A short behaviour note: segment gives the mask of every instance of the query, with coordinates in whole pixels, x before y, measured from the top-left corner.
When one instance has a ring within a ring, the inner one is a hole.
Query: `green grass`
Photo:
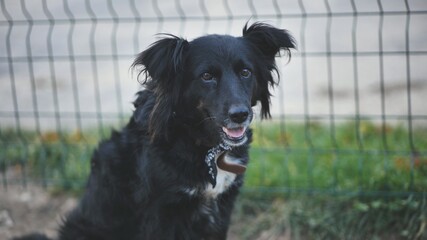
[[[314,191],[339,192],[422,192],[427,189],[427,141],[427,128],[418,127],[411,136],[414,147],[409,145],[409,131],[402,126],[387,126],[383,128],[370,122],[362,122],[357,125],[354,121],[336,125],[334,135],[331,134],[330,126],[318,123],[312,123],[306,127],[304,124],[290,123],[283,125],[277,122],[256,122],[254,126],[254,136],[250,152],[251,160],[246,176],[246,187],[290,191],[294,190],[310,192]],[[2,150],[0,154],[0,168],[16,165],[26,167],[31,176],[53,185],[60,189],[71,190],[81,189],[89,172],[89,163],[92,152],[101,137],[97,130],[91,129],[83,132],[65,132],[61,133],[45,132],[40,135],[29,131],[19,133],[9,130],[2,130],[0,134],[0,146]],[[109,130],[105,130],[104,136],[108,138]]]
[[[285,198],[275,198],[271,199],[259,198],[255,199],[244,194],[237,202],[233,216],[230,235],[237,239],[333,239],[427,239],[427,197],[421,198],[352,198],[339,196],[313,195],[308,195]]]
[[[252,146],[250,151],[251,159],[246,175],[245,187],[236,206],[231,232],[231,239],[282,239],[288,237],[295,239],[427,239],[427,127],[417,126],[411,135],[403,125],[389,126],[382,127],[371,122],[348,122],[336,124],[333,132],[328,124],[312,123],[307,126],[297,123],[262,122],[254,124],[254,133]],[[82,132],[47,132],[40,135],[30,131],[18,132],[2,129],[0,133],[0,172],[13,170],[16,182],[22,182],[22,176],[28,176],[27,181],[39,181],[47,185],[55,192],[70,192],[80,194],[89,173],[89,165],[92,152],[101,138],[99,132],[93,129]],[[14,179],[7,179],[1,174],[3,184]],[[109,130],[105,130],[104,136],[108,138]]]
[[[358,126],[353,122],[336,125],[335,134],[331,135],[330,126],[320,124],[310,124],[308,130],[301,124],[288,124],[284,127],[277,123],[273,124],[264,123],[255,125],[250,164],[246,177],[246,189],[237,204],[230,233],[238,239],[427,239],[427,128],[418,127],[411,137],[404,126],[388,126],[384,128],[369,122],[363,122]],[[415,146],[408,145],[410,136]]]
[[[93,150],[100,138],[97,132],[93,130],[87,131],[84,135],[80,132],[74,132],[70,133],[64,132],[59,134],[55,132],[46,132],[39,135],[31,131],[21,131],[20,133],[10,130],[2,130],[0,137],[0,147],[4,150],[0,154],[0,171],[3,171],[7,168],[12,168],[17,173],[15,179],[3,179],[3,181],[25,181],[29,179],[31,181],[36,181],[50,187],[55,191],[67,191],[77,193],[81,192],[85,184],[89,171],[89,164]]]
[[[311,124],[307,130],[303,124],[288,124],[283,129],[278,123],[274,124],[263,123],[255,125],[254,133],[254,140],[251,151],[251,160],[247,175],[246,182],[247,187],[281,188],[311,191],[316,190],[324,191],[363,192],[421,192],[427,190],[427,128],[418,128],[413,134],[414,150],[409,145],[409,135],[407,130],[401,126],[392,127],[387,126],[384,136],[380,127],[368,122],[362,122],[358,128],[360,133],[358,138],[356,131],[356,126],[353,121],[336,126],[335,135],[331,135],[329,125]],[[308,135],[312,141],[306,140]]]

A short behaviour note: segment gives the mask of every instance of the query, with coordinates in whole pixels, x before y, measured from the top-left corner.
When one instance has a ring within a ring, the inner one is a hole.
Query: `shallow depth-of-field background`
[[[254,135],[245,185],[237,202],[229,235],[229,239],[427,239],[427,109],[425,102],[427,94],[427,30],[427,2],[423,0],[327,0],[323,1],[287,0],[190,1],[186,0],[148,1],[100,1],[5,0],[0,3],[0,239],[35,231],[54,236],[62,217],[73,207],[84,190],[91,155],[100,140],[108,138],[112,129],[120,130],[132,115],[134,95],[141,87],[136,74],[129,69],[134,57],[158,39],[157,33],[171,33],[191,40],[201,35],[214,33],[240,36],[245,22],[262,21],[287,30],[295,37],[298,48],[292,51],[292,57],[277,58],[281,84],[273,90],[271,121],[261,121],[257,115],[252,125]]]

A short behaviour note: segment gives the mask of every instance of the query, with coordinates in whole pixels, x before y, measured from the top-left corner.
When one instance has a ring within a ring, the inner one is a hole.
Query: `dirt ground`
[[[2,185],[0,188],[0,240],[7,240],[15,237],[37,232],[43,233],[54,240],[57,236],[57,231],[63,217],[76,206],[78,200],[74,197],[63,195],[52,195],[45,189],[37,185],[29,184],[26,189],[19,185],[14,184],[8,186],[6,190]],[[238,232],[241,226],[236,223],[232,225],[228,234],[228,240],[236,240],[240,239]],[[289,235],[281,236],[276,236],[272,238],[268,232],[265,232],[256,238],[260,240],[265,239],[276,239],[285,240],[289,239]]]
[[[78,200],[74,197],[65,195],[53,195],[47,190],[37,185],[32,184],[28,184],[26,188],[16,184],[11,184],[6,187],[0,186],[0,240],[7,240],[15,237],[37,232],[43,233],[54,240],[57,236],[57,230],[64,216],[77,205]],[[228,235],[228,240],[239,239],[232,227]]]
[[[8,185],[7,189],[0,187],[0,239],[5,240],[35,232],[46,234],[49,237],[55,239],[57,236],[57,230],[64,216],[77,205],[78,200],[74,197],[62,195],[52,195],[45,189],[39,186],[29,184],[26,189],[19,185]],[[240,239],[231,230],[228,239]]]
[[[6,172],[6,178],[9,183],[6,187],[1,180],[0,181],[0,240],[7,240],[16,237],[32,233],[42,233],[55,240],[58,233],[58,229],[66,214],[72,210],[78,203],[78,198],[65,194],[55,194],[39,185],[27,180],[27,186],[23,187],[21,183],[16,181],[20,176],[20,172],[13,168],[9,168]],[[241,233],[248,223],[239,219],[234,219],[229,230],[227,240],[237,240],[241,239]],[[289,233],[277,235],[265,230],[253,239],[263,240],[267,239],[272,240],[286,240],[290,239]],[[0,179],[4,178],[3,173],[0,172]]]
[[[39,186],[30,184],[25,188],[20,185],[13,184],[6,187],[0,188],[0,239],[9,239],[13,237],[19,236],[35,232],[43,233],[50,237],[55,238],[57,235],[57,230],[63,216],[73,208],[77,203],[77,199],[69,196],[54,196],[48,193],[48,191]]]

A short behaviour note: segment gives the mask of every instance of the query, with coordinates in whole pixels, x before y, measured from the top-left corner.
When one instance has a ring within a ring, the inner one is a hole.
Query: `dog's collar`
[[[225,143],[220,143],[219,145],[209,149],[205,157],[205,163],[207,164],[209,177],[209,181],[212,185],[213,189],[216,185],[217,170],[217,166],[215,160],[222,154],[226,151],[231,151],[232,147]]]
[[[245,173],[246,167],[238,164],[232,164],[225,161],[224,157],[224,153],[233,150],[231,146],[223,142],[217,146],[210,149],[208,151],[205,158],[205,162],[208,168],[209,182],[212,184],[212,188],[215,188],[216,184],[217,173],[218,173],[217,167],[218,167],[225,171],[231,172],[236,174],[240,174]]]

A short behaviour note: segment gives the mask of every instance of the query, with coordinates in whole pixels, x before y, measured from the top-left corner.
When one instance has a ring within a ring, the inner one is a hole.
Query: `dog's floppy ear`
[[[257,85],[252,105],[255,105],[257,101],[261,101],[261,117],[266,118],[271,117],[270,112],[270,99],[271,95],[269,89],[269,85],[273,87],[277,84],[272,76],[272,71],[275,71],[279,78],[279,76],[275,62],[275,56],[280,53],[280,50],[285,50],[290,57],[290,49],[295,47],[295,42],[292,36],[285,30],[275,28],[267,24],[258,22],[253,24],[248,29],[248,24],[245,25],[243,29],[243,38],[247,40],[258,52],[262,57],[262,64],[264,69],[260,71],[260,76],[257,76]]]
[[[139,54],[132,65],[135,68],[139,66],[143,66],[138,76],[145,75],[145,78],[142,83],[148,90],[152,92],[155,98],[155,102],[148,120],[148,129],[153,141],[158,137],[167,137],[169,122],[172,118],[175,104],[178,102],[183,68],[184,55],[189,43],[184,39],[171,35],[165,35],[166,37],[154,43],[146,50]]]

